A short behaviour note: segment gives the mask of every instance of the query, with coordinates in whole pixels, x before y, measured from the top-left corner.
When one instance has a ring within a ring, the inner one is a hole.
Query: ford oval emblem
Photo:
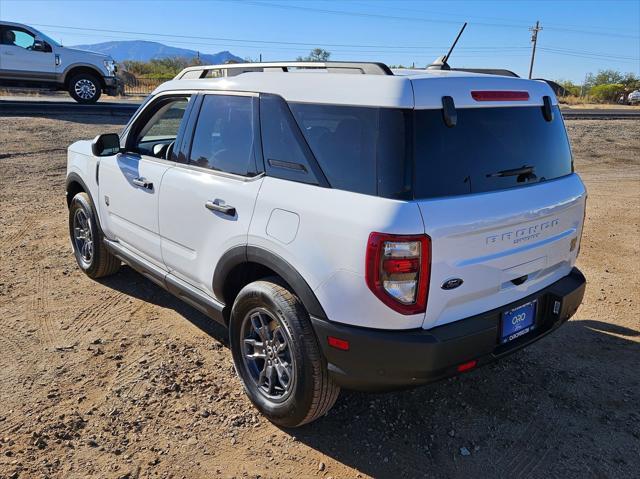
[[[440,287],[444,290],[451,290],[456,288],[463,284],[463,280],[459,278],[453,278],[445,281]]]

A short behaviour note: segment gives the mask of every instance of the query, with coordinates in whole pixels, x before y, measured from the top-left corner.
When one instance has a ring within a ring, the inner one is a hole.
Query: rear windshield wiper
[[[485,175],[488,177],[503,177],[518,176],[517,181],[522,182],[530,180],[533,180],[537,178],[534,172],[536,167],[530,166],[524,166],[520,168],[502,170],[497,172]]]

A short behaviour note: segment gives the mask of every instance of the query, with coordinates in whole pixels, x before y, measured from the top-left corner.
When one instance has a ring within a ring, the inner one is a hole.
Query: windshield
[[[36,32],[40,38],[48,43],[52,46],[61,47],[59,46],[63,46],[57,42],[47,35],[39,31],[40,30],[33,29],[35,33]]]

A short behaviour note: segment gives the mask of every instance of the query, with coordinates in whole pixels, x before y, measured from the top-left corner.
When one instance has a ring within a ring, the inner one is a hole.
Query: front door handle
[[[151,190],[153,189],[153,183],[148,181],[144,178],[140,177],[132,179],[132,183],[135,185],[146,189]]]
[[[210,210],[220,212],[224,214],[232,217],[236,215],[236,211],[235,207],[228,205],[224,204],[221,200],[216,200],[212,201],[208,201],[205,203],[205,207]]]

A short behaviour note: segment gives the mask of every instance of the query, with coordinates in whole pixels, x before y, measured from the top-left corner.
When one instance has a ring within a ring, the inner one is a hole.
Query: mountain
[[[173,47],[156,42],[137,40],[132,41],[115,41],[86,45],[77,45],[70,48],[85,50],[111,55],[116,61],[132,60],[143,61],[171,57],[177,57],[192,58],[197,57],[198,51]],[[222,51],[214,54],[205,54],[200,52],[201,61],[205,64],[222,64],[230,60],[242,62],[243,59],[234,55],[228,51]]]

